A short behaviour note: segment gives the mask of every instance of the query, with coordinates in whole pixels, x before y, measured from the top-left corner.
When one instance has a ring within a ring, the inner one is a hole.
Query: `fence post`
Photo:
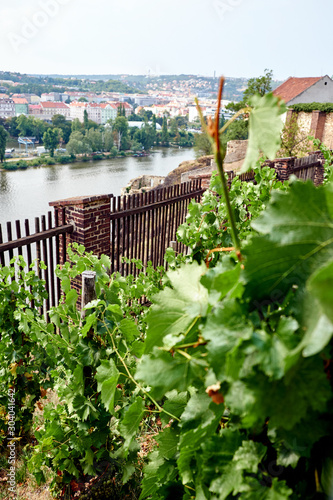
[[[85,312],[84,307],[90,302],[96,298],[96,290],[95,285],[96,271],[83,271],[82,276],[82,287],[81,310],[81,322],[85,316]]]
[[[60,264],[64,264],[67,258],[66,254],[63,250],[63,244],[67,248],[68,244],[75,242],[84,245],[87,252],[92,252],[99,257],[104,254],[110,255],[110,241],[111,237],[110,228],[110,198],[114,195],[106,194],[108,195],[84,196],[75,197],[56,201],[48,203],[58,212],[59,225],[72,223],[74,226],[74,230],[71,234],[67,234],[65,238],[60,238]]]

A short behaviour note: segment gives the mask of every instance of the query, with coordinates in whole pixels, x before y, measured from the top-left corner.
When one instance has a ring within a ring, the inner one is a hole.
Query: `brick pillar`
[[[278,180],[282,181],[282,182],[289,179],[290,175],[292,175],[294,166],[294,162],[295,158],[294,157],[290,157],[285,159],[281,161],[281,160],[276,162],[272,161],[270,166],[272,166],[276,171]]]
[[[312,111],[311,127],[312,134],[315,139],[319,139],[321,142],[323,137],[326,119],[326,113],[315,110],[316,111]]]
[[[315,168],[314,179],[313,181],[316,186],[318,186],[322,184],[324,180],[324,161],[320,160],[319,159],[318,163]]]
[[[87,252],[92,252],[99,257],[104,253],[110,256],[110,198],[114,195],[97,195],[88,197],[82,196],[51,202],[48,204],[58,210],[59,224],[74,224],[74,231],[70,234],[66,234],[66,249],[69,243],[76,242],[83,245]],[[64,263],[63,253],[60,251],[60,264]]]

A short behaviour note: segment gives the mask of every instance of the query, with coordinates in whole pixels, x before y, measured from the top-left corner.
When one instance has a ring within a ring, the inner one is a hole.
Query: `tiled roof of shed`
[[[283,83],[273,91],[273,94],[280,97],[287,103],[296,97],[316,83],[323,77],[310,77],[302,78],[290,77]]]

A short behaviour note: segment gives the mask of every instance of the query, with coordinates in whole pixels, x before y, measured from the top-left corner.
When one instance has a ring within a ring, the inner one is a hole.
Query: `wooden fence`
[[[39,277],[45,280],[45,286],[48,296],[43,308],[43,313],[53,306],[58,304],[60,297],[60,283],[54,272],[56,265],[59,264],[61,255],[60,250],[60,239],[73,232],[74,228],[72,224],[58,225],[59,215],[56,210],[54,224],[52,222],[52,213],[48,212],[47,216],[44,215],[39,218],[35,218],[33,230],[27,218],[22,225],[19,220],[15,221],[15,237],[12,222],[6,222],[6,229],[7,235],[6,242],[4,242],[4,229],[0,226],[0,265],[9,265],[12,258],[21,255],[24,259],[28,267],[33,267]],[[41,269],[40,262],[43,261],[46,265],[48,269]],[[65,251],[65,245],[62,246]]]
[[[166,248],[173,242],[176,251],[185,252],[185,245],[176,242],[176,233],[178,226],[184,222],[190,200],[194,199],[199,201],[204,190],[201,186],[201,180],[197,180],[151,191],[145,193],[122,196],[112,198],[112,209],[110,214],[111,226],[111,272],[118,271],[123,275],[132,274],[137,275],[135,264],[122,262],[122,257],[129,259],[140,259],[145,266],[150,260],[155,268],[164,264],[164,256]]]

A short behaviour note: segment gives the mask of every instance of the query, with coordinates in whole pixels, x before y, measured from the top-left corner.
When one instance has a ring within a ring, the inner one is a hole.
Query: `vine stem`
[[[223,166],[225,156],[226,152],[221,145],[220,138],[219,121],[221,102],[224,83],[225,79],[221,77],[219,86],[217,106],[216,114],[215,119],[215,129],[213,132],[213,136],[215,140],[215,159],[218,169],[222,184],[223,192],[230,223],[232,237],[235,249],[238,256],[240,259],[240,241],[238,236],[238,232],[236,227],[234,215],[230,200],[229,192]],[[226,125],[230,126],[230,120]]]
[[[114,341],[113,334],[119,327],[115,327],[113,331],[111,332],[108,327],[103,317],[102,321],[111,338],[113,348],[115,352],[123,366],[129,378],[141,392],[147,396],[157,408],[158,408],[159,412],[163,412],[175,420],[179,421],[180,423],[180,419],[174,415],[170,413],[161,407],[153,397],[136,381],[130,372],[123,358],[119,352],[116,346]]]

